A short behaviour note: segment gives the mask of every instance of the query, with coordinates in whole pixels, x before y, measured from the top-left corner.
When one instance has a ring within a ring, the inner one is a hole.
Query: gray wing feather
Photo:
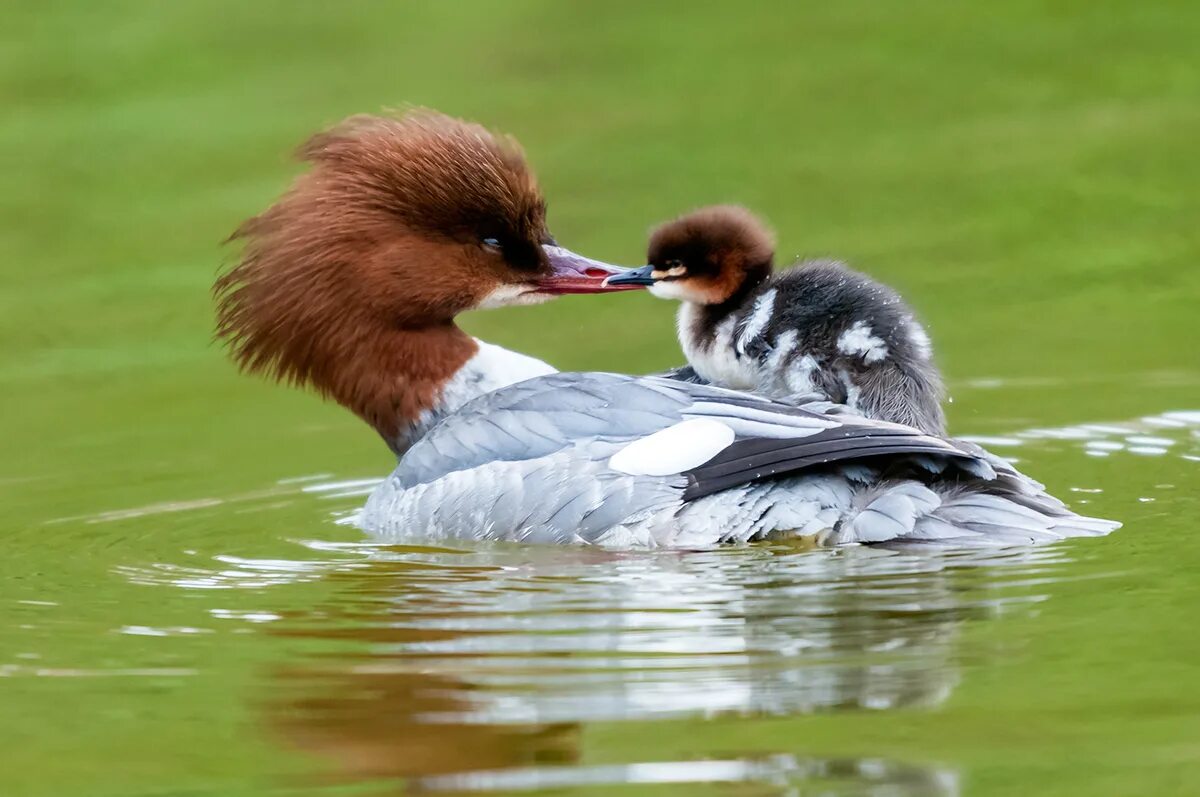
[[[699,376],[691,365],[685,365],[655,375],[663,378],[695,384],[710,384],[708,381]]]
[[[1002,460],[966,444],[925,435],[910,428],[871,420],[823,403],[792,405],[713,387],[661,378],[578,372],[538,377],[478,398],[438,423],[402,457],[394,473],[371,497],[360,518],[364,527],[387,538],[447,538],[687,546],[746,540],[781,531],[803,534],[834,531],[838,543],[984,537],[1031,539],[1073,533],[1105,533],[1115,524],[1078,517]],[[607,460],[626,445],[691,418],[713,418],[735,431],[735,441],[702,466],[675,476],[634,476],[611,469]],[[960,485],[974,481],[1004,495],[979,497]],[[933,483],[943,482],[954,487],[947,493]],[[813,463],[825,466],[821,472],[809,472]]]

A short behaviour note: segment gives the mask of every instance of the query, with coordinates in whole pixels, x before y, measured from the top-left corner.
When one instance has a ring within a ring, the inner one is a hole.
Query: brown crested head
[[[473,308],[532,303],[560,293],[600,291],[602,278],[616,270],[557,248],[546,226],[545,201],[517,143],[474,124],[430,111],[415,111],[397,116],[354,116],[308,140],[298,153],[311,166],[271,208],[245,222],[231,237],[244,243],[239,262],[217,279],[218,334],[242,369],[293,383],[310,385],[362,415],[388,439],[436,401],[442,385],[477,349],[475,342],[452,323],[456,314]]]
[[[745,208],[728,204],[700,209],[658,226],[650,234],[647,259],[654,284],[649,288],[655,295],[703,304],[722,304],[746,288],[758,284],[771,273],[775,239],[763,222]]]
[[[312,165],[272,207],[244,223],[232,237],[245,241],[241,262],[219,280],[221,335],[235,344],[235,355],[249,367],[259,363],[250,353],[266,354],[273,342],[262,335],[268,330],[298,326],[282,319],[312,314],[314,302],[334,302],[340,312],[367,316],[389,325],[418,326],[446,321],[478,304],[489,291],[534,275],[544,264],[539,245],[551,242],[545,220],[545,204],[535,179],[515,141],[492,135],[482,127],[425,110],[398,117],[356,116],[310,138],[297,153]],[[307,313],[293,313],[291,304],[302,303]]]

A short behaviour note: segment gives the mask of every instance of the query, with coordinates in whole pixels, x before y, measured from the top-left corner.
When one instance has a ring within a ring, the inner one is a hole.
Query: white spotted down
[[[886,358],[888,354],[887,346],[882,339],[874,335],[871,327],[865,321],[857,321],[838,338],[837,343],[838,350],[843,354],[852,355],[861,355],[866,363],[870,364],[878,362]]]
[[[777,337],[768,356],[760,365],[760,373],[757,388],[759,392],[770,393],[786,389],[790,392],[794,392],[786,388],[787,383],[785,370],[782,366],[796,348],[798,335],[797,330],[791,329],[783,332]]]
[[[810,354],[806,354],[792,362],[786,372],[785,379],[789,391],[794,394],[807,393],[814,391],[816,387],[812,374],[819,369],[819,362]]]
[[[852,408],[858,409],[861,392],[861,388],[855,384],[848,373],[844,370],[839,369],[837,375],[843,386],[846,391],[846,397],[845,404]]]
[[[738,351],[744,355],[750,342],[760,335],[766,327],[773,314],[777,292],[774,288],[765,292],[755,300],[751,314],[743,328],[737,344]]]
[[[709,418],[694,418],[680,422],[628,444],[610,458],[608,464],[611,469],[631,475],[666,476],[680,473],[703,464],[734,442],[735,431],[722,422]]]
[[[919,357],[927,360],[932,357],[932,344],[929,336],[923,326],[915,320],[910,320],[908,326],[908,331],[910,339]]]
[[[711,337],[695,334],[698,306],[686,301],[681,306],[678,316],[678,339],[687,359],[698,375],[711,383],[732,389],[750,390],[756,387],[757,375],[748,360],[740,360],[736,355],[733,338],[737,317],[732,315],[719,324]]]

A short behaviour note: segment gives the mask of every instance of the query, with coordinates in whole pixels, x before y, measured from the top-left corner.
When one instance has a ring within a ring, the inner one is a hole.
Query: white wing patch
[[[664,476],[677,474],[705,463],[731,444],[735,438],[734,430],[722,422],[709,418],[693,418],[678,423],[628,444],[610,458],[608,464],[611,469],[631,475]]]
[[[861,355],[866,363],[871,364],[882,360],[887,357],[888,351],[886,344],[882,339],[874,335],[871,327],[865,321],[858,321],[838,338],[837,345],[839,351],[848,355]]]

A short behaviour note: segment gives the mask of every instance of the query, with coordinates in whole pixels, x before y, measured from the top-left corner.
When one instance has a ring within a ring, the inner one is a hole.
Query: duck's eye
[[[498,238],[492,237],[487,237],[482,239],[481,240],[481,244],[486,248],[498,252],[503,249],[501,242]]]

